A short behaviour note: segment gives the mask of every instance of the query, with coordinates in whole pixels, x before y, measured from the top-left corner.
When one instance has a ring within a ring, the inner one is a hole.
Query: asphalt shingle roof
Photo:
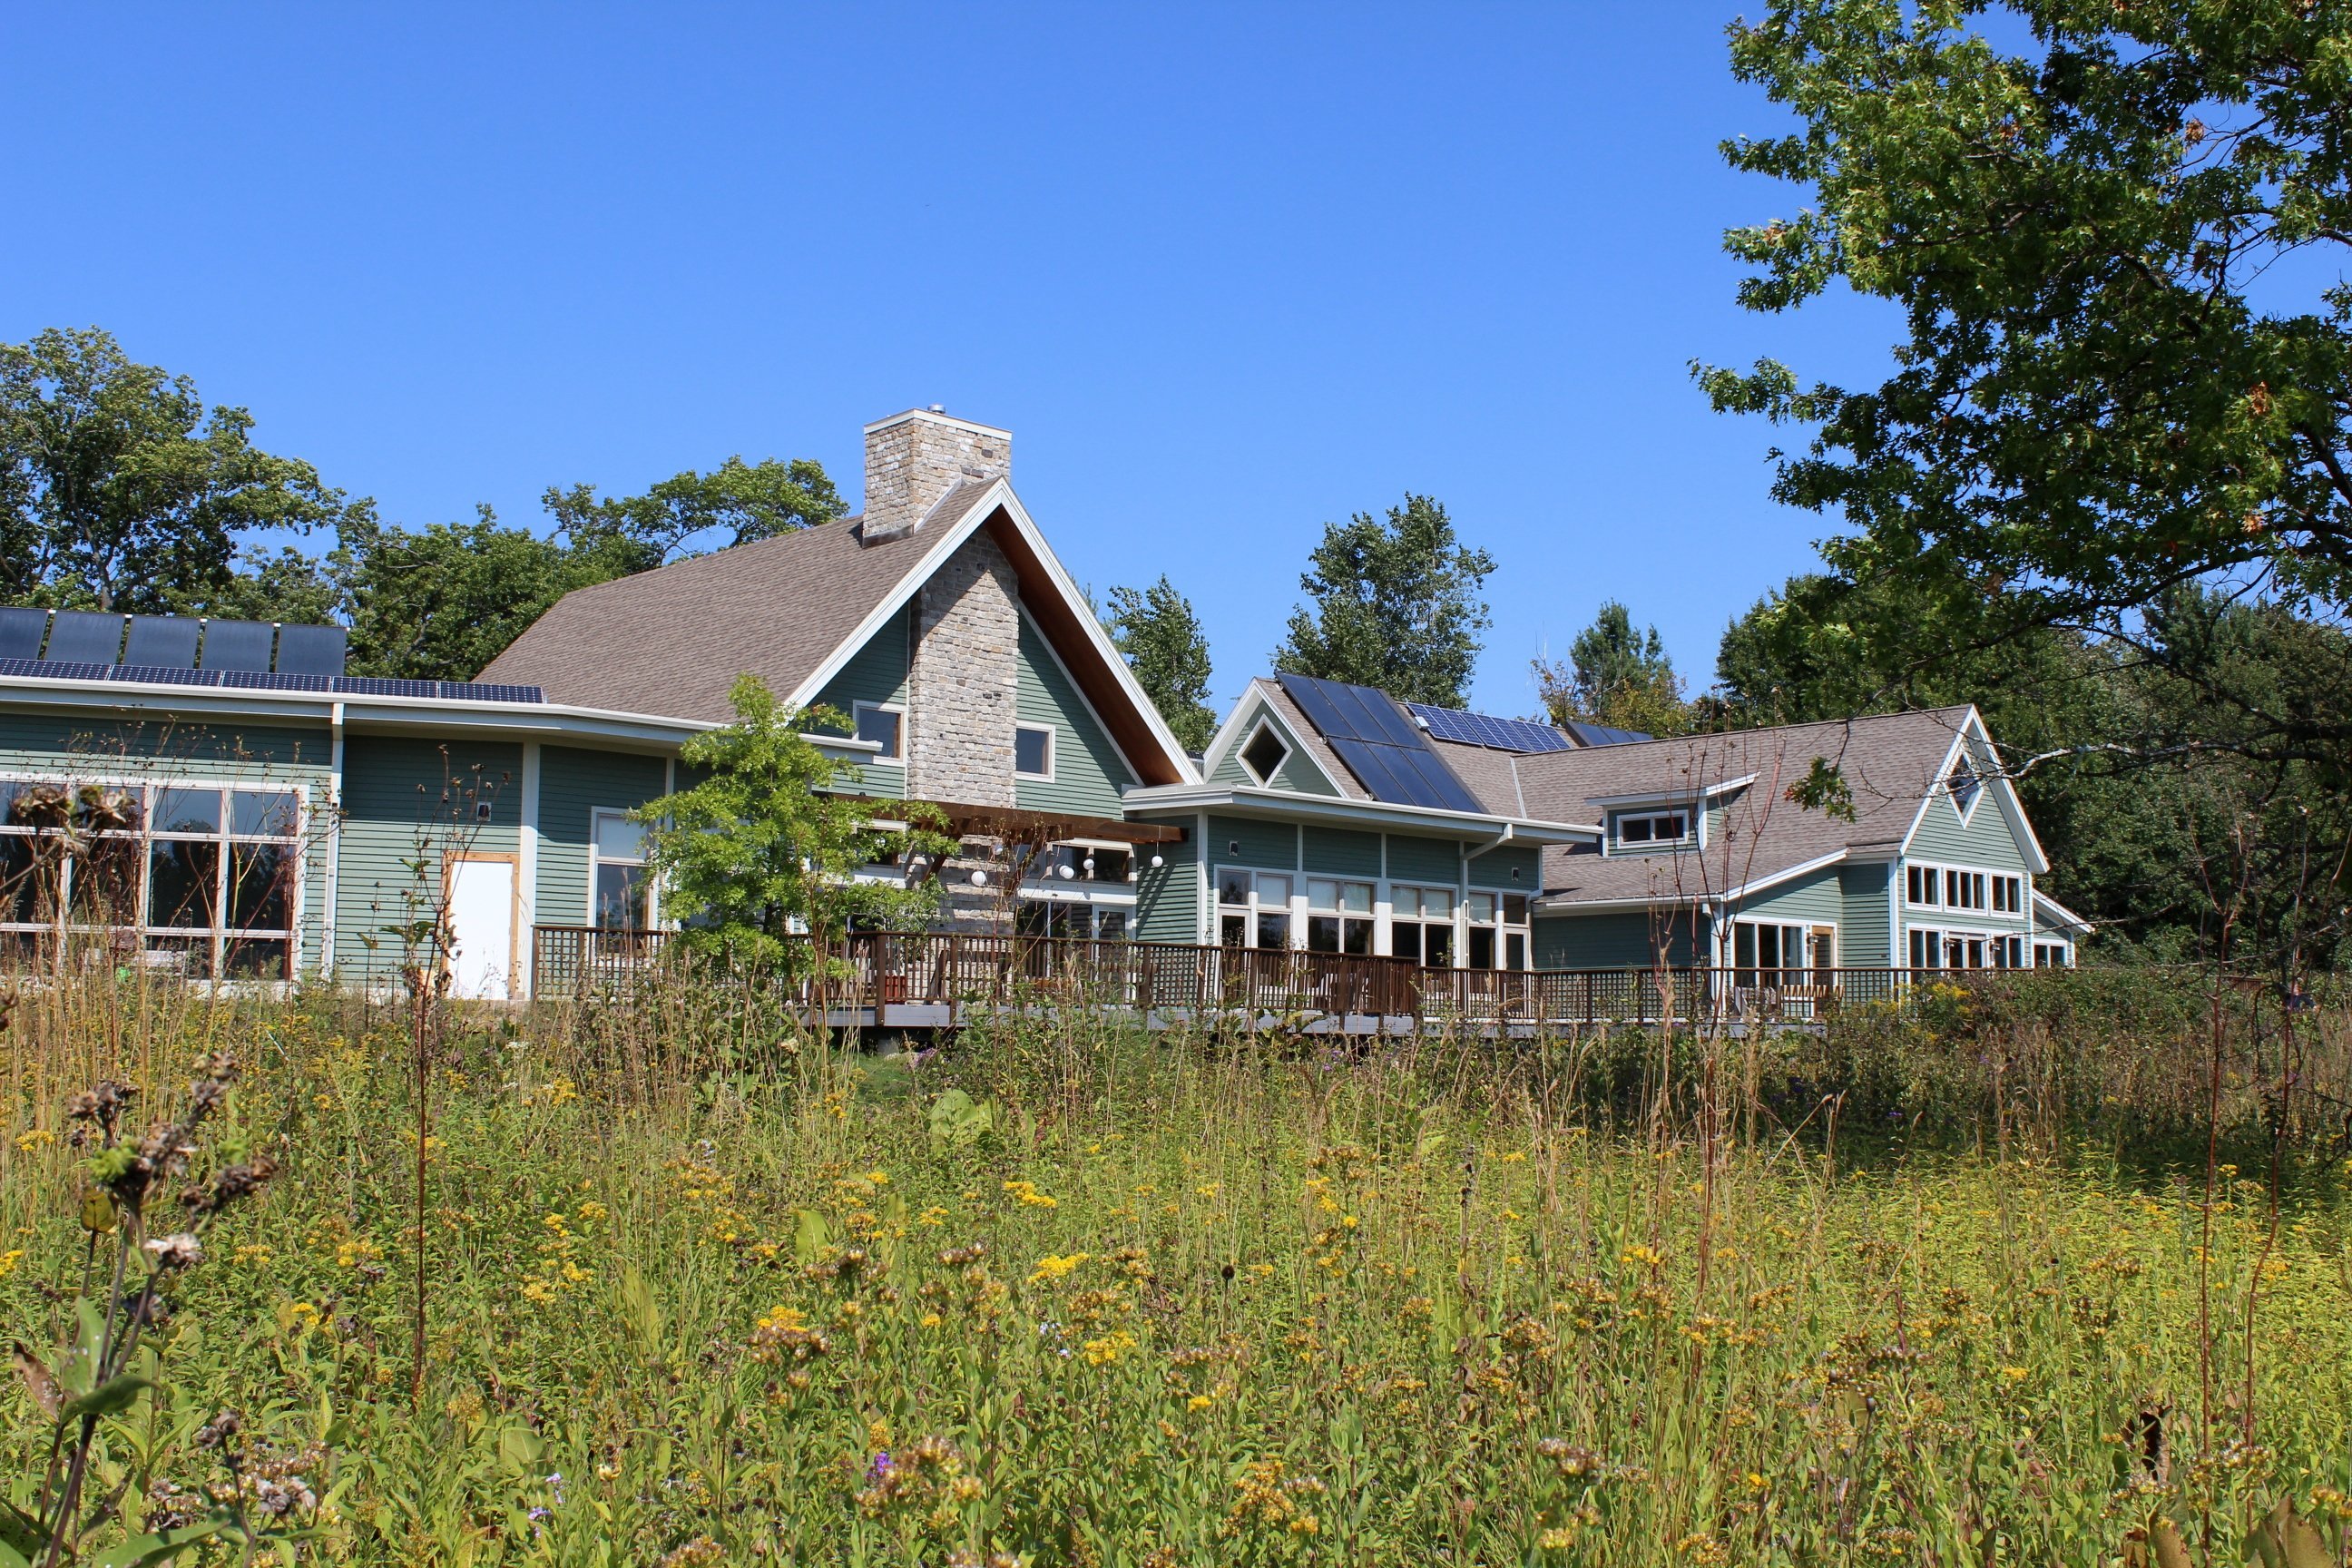
[[[929,525],[894,538],[863,543],[856,517],[749,543],[574,591],[559,601],[479,675],[478,679],[540,686],[550,702],[709,721],[730,721],[729,689],[739,673],[761,675],[781,698],[793,689],[840,646],[987,487],[982,483],[959,486],[962,504],[934,509]]]
[[[1545,848],[1543,890],[1579,901],[1696,896],[1745,884],[1842,850],[1892,852],[1903,839],[1970,710],[1962,707],[1517,756],[1438,740],[1432,743],[1491,810],[1538,820],[1601,824],[1611,797],[1658,794],[1695,797],[1701,790],[1754,774],[1754,783],[1730,795],[1722,829],[1704,854],[1603,855],[1586,846]],[[1807,776],[1817,757],[1837,764],[1852,794],[1856,820],[1849,823],[1786,800],[1786,788]]]

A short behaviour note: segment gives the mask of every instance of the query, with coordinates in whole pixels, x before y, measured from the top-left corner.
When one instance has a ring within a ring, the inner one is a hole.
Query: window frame
[[[1688,805],[1638,810],[1619,810],[1611,818],[1609,838],[1612,853],[1643,854],[1662,850],[1676,850],[1697,846],[1703,810]],[[1680,818],[1683,830],[1675,837],[1652,837],[1630,841],[1623,836],[1626,824],[1637,821],[1654,824],[1669,818]]]
[[[906,764],[906,709],[904,703],[860,701],[852,702],[852,738],[863,740],[862,718],[868,711],[891,714],[896,720],[894,751],[887,753],[878,753],[861,759],[861,765],[903,768]]]
[[[645,825],[630,823],[640,833],[640,853],[634,860],[604,855],[600,826],[604,819],[628,820],[631,808],[594,807],[591,809],[588,840],[589,858],[586,893],[586,924],[594,929],[616,931],[624,930],[649,931],[659,929],[658,887],[652,874],[650,863],[642,847]],[[600,868],[606,864],[635,867],[642,873],[645,926],[635,928],[605,928],[599,923],[600,900],[598,886]]]
[[[1391,881],[1386,885],[1386,895],[1376,907],[1383,914],[1376,939],[1385,950],[1382,956],[1409,958],[1421,967],[1451,969],[1463,967],[1466,957],[1464,926],[1466,900],[1465,891],[1459,885]],[[1448,915],[1441,919],[1427,918],[1419,911],[1421,897],[1429,893],[1444,893],[1451,903]],[[1426,931],[1433,927],[1446,932],[1446,961],[1440,965],[1427,963]],[[1396,940],[1398,926],[1408,924],[1416,929],[1416,952],[1408,955],[1398,952]],[[1402,892],[1414,895],[1414,913],[1400,918],[1396,910],[1397,896]]]
[[[1049,783],[1055,781],[1057,758],[1057,725],[1016,721],[1013,753],[1013,777],[1018,780]],[[1024,732],[1041,734],[1045,737],[1045,766],[1042,772],[1024,771],[1020,766],[1020,737]]]
[[[1285,940],[1280,951],[1304,951],[1303,903],[1305,875],[1294,869],[1259,867],[1227,862],[1213,865],[1211,885],[1215,922],[1215,946],[1236,946],[1255,951],[1278,951],[1257,940],[1264,934],[1264,922],[1278,914],[1284,923]],[[1224,880],[1228,875],[1248,878],[1248,897],[1244,902],[1226,900]],[[1265,901],[1260,896],[1267,879],[1280,879],[1286,884],[1285,899],[1277,905]],[[1224,921],[1234,917],[1242,920],[1244,941],[1237,944],[1224,941]]]
[[[1270,719],[1261,717],[1245,742],[1236,748],[1234,754],[1250,777],[1261,787],[1270,787],[1285,764],[1289,761],[1295,750]],[[1261,772],[1249,755],[1262,739],[1270,739],[1280,751],[1272,766]]]
[[[152,956],[204,946],[205,972],[189,977],[214,982],[252,980],[289,982],[299,970],[310,861],[311,786],[307,780],[229,778],[206,774],[106,773],[62,777],[11,769],[0,773],[0,784],[58,788],[70,797],[89,786],[136,795],[140,804],[137,827],[100,840],[136,845],[136,871],[128,900],[136,918],[104,922],[76,918],[76,882],[84,857],[68,854],[58,863],[55,910],[47,921],[0,920],[0,935],[34,937],[121,932],[132,937],[142,963],[157,963]],[[205,925],[163,923],[152,918],[156,847],[177,843],[212,846],[210,921]],[[232,925],[239,848],[257,846],[281,851],[284,926]],[[166,792],[215,795],[218,826],[202,833],[158,829],[153,824],[161,795]],[[236,795],[278,795],[291,800],[294,816],[287,831],[277,833],[239,832],[236,827]],[[277,946],[283,960],[276,973],[228,973],[226,968],[240,944]],[[11,825],[0,815],[0,837],[37,842],[61,830]]]

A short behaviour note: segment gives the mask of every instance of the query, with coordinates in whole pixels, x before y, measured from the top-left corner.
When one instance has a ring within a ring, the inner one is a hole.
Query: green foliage
[[[1116,586],[1110,592],[1110,613],[1104,618],[1115,646],[1127,659],[1138,681],[1182,747],[1193,752],[1205,752],[1213,736],[1218,719],[1207,702],[1212,668],[1207,643],[1191,603],[1164,576],[1144,590]]]
[[[1908,331],[1892,377],[1869,391],[1801,384],[1785,365],[1699,373],[1716,406],[1814,427],[1811,448],[1782,461],[1775,494],[1792,504],[1840,512],[1853,530],[1824,545],[1831,564],[1851,581],[1888,584],[1927,633],[1946,621],[2086,625],[2128,634],[2134,615],[2185,583],[2225,577],[2297,603],[2343,609],[2352,598],[2352,293],[2339,277],[2352,231],[2352,142],[2340,133],[2352,51],[2352,11],[2307,0],[2009,1],[2001,5],[1785,0],[1730,31],[1733,68],[1797,116],[1796,133],[1725,146],[1733,167],[1792,182],[1808,195],[1802,215],[1731,232],[1727,247],[1754,268],[1739,297],[1755,310],[1790,310],[1839,283],[1901,307]],[[2266,714],[2262,734],[2276,752],[2352,740],[2342,714]],[[2031,29],[2031,49],[2008,53],[1974,26],[1987,10]]]
[[[1314,603],[1293,611],[1286,642],[1273,656],[1280,670],[1381,688],[1400,700],[1463,707],[1490,616],[1479,591],[1496,565],[1487,552],[1461,545],[1444,507],[1432,497],[1408,494],[1404,505],[1389,509],[1385,521],[1360,512],[1346,524],[1328,524],[1300,583]]]
[[[692,738],[681,751],[682,764],[705,775],[700,782],[644,807],[635,816],[648,826],[648,861],[661,889],[667,916],[685,922],[679,938],[689,947],[755,969],[790,966],[804,950],[786,939],[803,931],[835,939],[854,923],[890,930],[919,929],[940,906],[936,881],[893,882],[856,877],[863,868],[915,853],[938,858],[953,845],[927,826],[938,818],[933,807],[875,801],[835,791],[858,777],[853,766],[829,759],[803,736],[805,731],[845,727],[837,712],[786,710],[760,678],[745,675],[730,690],[735,722]],[[904,826],[883,819],[885,808],[915,820]]]
[[[1683,687],[1654,626],[1637,634],[1625,605],[1614,599],[1602,604],[1594,622],[1574,638],[1567,665],[1538,659],[1532,667],[1546,710],[1554,723],[1581,721],[1660,736],[1683,733],[1692,727],[1692,710],[1683,699]]]
[[[251,444],[252,416],[240,407],[206,406],[190,379],[131,362],[106,331],[50,329],[26,343],[0,345],[0,601],[150,612],[169,611],[181,596],[227,582],[241,537],[260,530],[309,530],[366,516],[366,508],[322,483],[311,465],[264,452]]]
[[[751,542],[831,521],[845,514],[847,508],[821,466],[812,460],[744,462],[739,454],[706,475],[688,469],[653,485],[642,496],[598,498],[592,486],[551,487],[543,495],[544,507],[576,551],[614,563],[621,573],[646,570],[684,555]]]
[[[1947,615],[1932,628],[1906,613],[1902,585],[1813,574],[1795,577],[1726,629],[1709,719],[1728,727],[1834,720],[1860,714],[1970,702],[1979,706],[2054,868],[2044,887],[2097,925],[2106,952],[2168,960],[2219,957],[2226,923],[2231,944],[2286,970],[2347,960],[2345,849],[2352,836],[2344,769],[2334,748],[2308,742],[2283,752],[2273,744],[2282,721],[2311,732],[2336,725],[2352,706],[2352,638],[2276,605],[2184,589],[2149,607],[2126,637],[2046,626],[2007,627],[1985,614]],[[1811,799],[1832,800],[1842,779],[1804,780]]]
[[[86,1549],[175,1530],[198,1487],[232,1485],[226,1454],[200,1436],[224,1405],[245,1414],[238,1477],[312,1490],[316,1525],[278,1560],[315,1564],[832,1563],[1187,1563],[1756,1565],[1983,1561],[2108,1568],[2155,1520],[2240,1532],[2286,1503],[2340,1555],[2352,1319],[2342,1310],[2342,1236],[2352,1205],[2314,1096],[2297,1091],[2275,1228],[2258,1166],[2278,1085],[2231,1005],[2223,1158],[2209,1207],[2201,1142],[2143,1143],[2202,1124],[2203,988],[2138,974],[1994,977],[1910,1017],[1874,1010],[1827,1033],[1663,1040],[1631,1030],[1512,1044],[1434,1038],[1360,1056],[1245,1034],[1163,1033],[1036,1016],[984,1026],[920,1064],[841,1054],[699,984],[512,1017],[454,1015],[432,1070],[434,1212],[423,1241],[435,1322],[425,1397],[405,1397],[415,1237],[405,1205],[415,1092],[395,1017],[354,997],[197,1004],[171,1027],[255,1043],[240,1110],[286,1162],[284,1180],[224,1220],[181,1290],[154,1394],[99,1426],[92,1467],[122,1511]],[[0,1320],[38,1323],[82,1257],[80,1157],[55,1136],[55,1057],[110,1040],[51,1036],[45,992],[6,1035],[0,1223],[23,1260],[0,1271]],[[47,1431],[16,1386],[0,1393],[0,1493],[45,1463]],[[2333,1016],[2305,1044],[2302,1087],[2341,1097],[2344,1035]],[[131,1016],[120,1049],[169,1073],[187,1049]],[[986,1106],[988,1128],[941,1138]]]

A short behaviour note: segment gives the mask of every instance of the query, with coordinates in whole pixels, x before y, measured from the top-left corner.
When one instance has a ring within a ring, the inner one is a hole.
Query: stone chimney
[[[938,500],[965,479],[995,479],[1009,475],[1010,432],[948,416],[936,405],[894,416],[865,426],[865,504],[859,538],[867,543],[899,537],[920,527]]]

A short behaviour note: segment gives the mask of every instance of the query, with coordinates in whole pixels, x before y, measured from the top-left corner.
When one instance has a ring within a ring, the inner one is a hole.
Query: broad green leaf
[[[124,1373],[110,1380],[101,1387],[69,1403],[64,1409],[69,1417],[107,1416],[118,1414],[132,1405],[141,1393],[154,1385],[149,1378]]]
[[[130,1540],[95,1560],[95,1568],[142,1568],[170,1561],[205,1540],[218,1534],[225,1525],[221,1521],[210,1521],[145,1534]]]

